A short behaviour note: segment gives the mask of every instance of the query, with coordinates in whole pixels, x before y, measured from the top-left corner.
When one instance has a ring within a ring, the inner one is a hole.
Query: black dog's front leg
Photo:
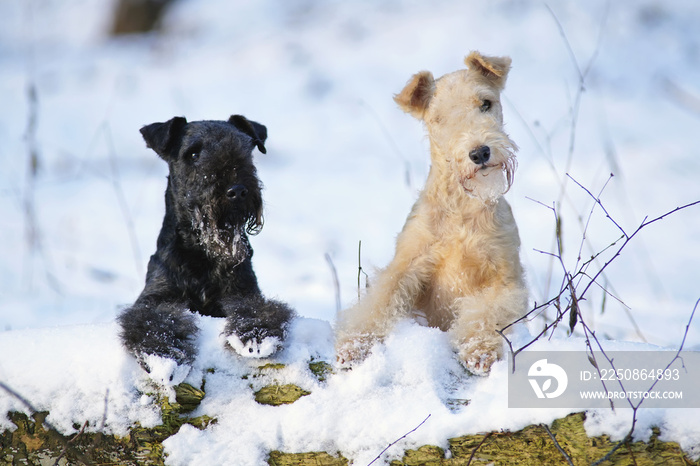
[[[236,352],[245,357],[261,358],[270,356],[281,347],[286,336],[289,323],[295,315],[293,310],[283,302],[265,299],[262,295],[251,295],[243,297],[228,298],[221,303],[227,316],[225,331],[226,341]]]
[[[155,380],[165,384],[178,383],[185,377],[196,355],[196,339],[199,330],[195,318],[184,302],[163,301],[158,299],[140,297],[135,304],[121,313],[117,319],[122,328],[120,336],[124,345],[137,359],[144,369],[148,371]]]

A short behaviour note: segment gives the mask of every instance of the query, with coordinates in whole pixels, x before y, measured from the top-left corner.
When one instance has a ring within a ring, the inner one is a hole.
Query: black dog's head
[[[153,149],[169,166],[168,189],[166,196],[166,216],[171,208],[178,231],[186,240],[203,247],[210,256],[233,256],[242,260],[246,255],[247,241],[240,241],[246,234],[257,234],[263,226],[261,186],[253,162],[252,151],[256,146],[261,153],[266,153],[264,145],[267,135],[266,127],[239,115],[233,115],[226,121],[202,121],[188,122],[184,117],[176,117],[164,123],[153,123],[142,128],[141,132],[149,148]]]

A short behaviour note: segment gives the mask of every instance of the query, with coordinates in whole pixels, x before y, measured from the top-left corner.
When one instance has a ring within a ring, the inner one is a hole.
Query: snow
[[[138,128],[182,114],[189,119],[224,119],[240,113],[268,127],[267,155],[255,155],[265,190],[265,228],[252,239],[255,269],[265,294],[289,302],[300,314],[285,351],[275,358],[287,367],[251,381],[242,379],[264,361],[245,360],[222,349],[221,322],[201,317],[200,355],[185,380],[197,385],[206,377],[207,396],[197,411],[220,420],[202,432],[187,425],[165,443],[169,464],[226,464],[236,452],[236,464],[260,464],[270,449],[339,451],[359,464],[367,464],[389,444],[427,419],[426,423],[387,452],[381,461],[399,457],[403,449],[430,443],[441,445],[451,436],[494,429],[514,429],[564,416],[568,411],[507,409],[507,364],[499,361],[488,378],[470,377],[460,368],[443,333],[405,321],[362,365],[319,382],[307,369],[310,358],[332,362],[335,291],[326,253],[338,271],[341,306],[349,306],[357,296],[358,242],[362,240],[362,266],[367,272],[390,261],[394,240],[428,172],[428,145],[420,124],[397,108],[391,98],[415,72],[428,68],[437,76],[457,69],[470,49],[513,58],[513,66],[504,94],[506,129],[520,148],[514,186],[507,195],[518,223],[533,301],[544,302],[560,284],[555,262],[535,250],[554,251],[554,218],[547,206],[561,200],[565,264],[575,265],[584,223],[595,203],[565,173],[597,195],[614,172],[600,199],[620,227],[630,234],[645,220],[700,199],[700,162],[696,139],[700,74],[700,4],[692,0],[564,3],[448,1],[263,1],[238,5],[223,1],[181,0],[164,20],[163,34],[113,39],[105,35],[112,6],[98,0],[16,1],[0,3],[0,138],[0,219],[0,379],[38,409],[51,411],[48,421],[65,433],[89,419],[91,428],[123,434],[135,421],[149,427],[160,421],[143,372],[118,344],[115,315],[137,297],[161,222],[167,167],[142,141]],[[700,208],[694,206],[644,228],[609,267],[602,280],[630,309],[597,290],[589,294],[581,312],[612,350],[631,344],[677,349],[698,295],[697,278],[700,274]],[[700,457],[700,421],[695,410],[641,409],[635,438],[649,438],[651,426],[661,426],[662,439],[678,441],[686,451]],[[258,406],[251,386],[273,381],[296,384],[312,393],[290,406]],[[585,426],[590,434],[621,438],[628,432],[631,411],[592,411]],[[621,234],[598,206],[585,233],[584,258],[614,242]],[[541,350],[584,349],[581,333],[568,338],[563,330],[531,348]],[[0,412],[27,409],[19,399],[0,390]],[[37,243],[29,246],[26,201],[33,200]],[[696,319],[688,331],[685,349],[700,350],[700,325]],[[41,162],[31,189],[27,156],[35,146]],[[542,325],[539,319],[518,330],[515,339],[524,344]],[[29,86],[36,88],[36,111],[28,95]],[[580,74],[585,74],[585,91],[579,93]],[[468,407],[450,402],[471,399]],[[0,429],[12,427],[3,417]]]

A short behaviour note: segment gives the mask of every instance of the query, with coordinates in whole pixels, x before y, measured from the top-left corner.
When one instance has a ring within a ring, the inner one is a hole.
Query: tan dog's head
[[[447,74],[436,80],[429,71],[423,71],[414,75],[404,88],[394,99],[403,110],[424,121],[431,141],[431,153],[433,166],[444,173],[449,182],[459,183],[467,195],[478,198],[486,202],[494,202],[511,187],[516,166],[515,153],[517,147],[504,131],[500,94],[504,87],[511,62],[509,57],[487,57],[473,51],[464,59],[468,69]]]

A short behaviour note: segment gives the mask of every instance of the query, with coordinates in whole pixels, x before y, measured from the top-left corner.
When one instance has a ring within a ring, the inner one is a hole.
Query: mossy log
[[[85,465],[100,464],[123,465],[163,465],[165,461],[162,442],[176,433],[185,422],[203,430],[217,421],[207,416],[191,417],[187,414],[196,408],[204,397],[204,392],[184,383],[176,388],[176,402],[171,404],[165,396],[156,397],[162,412],[162,424],[153,428],[134,426],[126,437],[85,432],[64,436],[44,424],[48,412],[39,412],[29,416],[19,413],[10,413],[9,418],[18,428],[0,433],[0,465]],[[607,436],[587,437],[583,426],[585,413],[576,413],[553,422],[549,430],[544,425],[532,425],[516,432],[495,432],[471,435],[449,439],[449,453],[439,447],[427,445],[414,450],[405,451],[403,459],[391,462],[391,466],[434,466],[483,465],[569,465],[566,455],[574,465],[588,465],[606,455],[617,444]],[[665,465],[677,466],[700,465],[700,461],[691,461],[682,451],[677,443],[659,441],[659,429],[655,429],[649,442],[631,442],[618,449],[603,465]],[[346,466],[351,463],[345,458],[324,452],[290,453],[271,451],[267,463],[272,466]],[[309,393],[294,385],[272,385],[264,387],[255,394],[258,401],[272,406],[293,402]]]
[[[9,418],[18,427],[13,431],[6,430],[0,434],[0,465],[24,466],[65,465],[88,465],[103,464],[132,466],[159,466],[164,464],[163,448],[162,442],[177,432],[184,423],[190,424],[199,429],[203,429],[217,421],[209,416],[188,417],[187,414],[195,409],[204,397],[204,392],[187,384],[181,384],[175,388],[176,402],[171,404],[165,396],[158,396],[157,401],[161,408],[162,424],[152,428],[134,426],[126,437],[107,435],[97,432],[84,432],[82,428],[77,434],[65,436],[46,426],[44,422],[49,412],[35,412],[31,417],[21,413],[9,413]]]
[[[349,461],[341,456],[336,457],[324,452],[294,453],[296,454],[285,453],[278,451],[272,451],[269,456],[268,463],[271,466],[348,466]]]
[[[429,445],[405,452],[402,460],[391,462],[391,466],[421,466],[516,465],[522,466],[569,465],[568,459],[558,449],[544,425],[532,425],[516,432],[496,432],[464,436],[448,440],[450,456],[440,447]],[[555,421],[549,430],[559,446],[575,466],[588,465],[605,456],[616,444],[607,436],[587,437],[583,425],[585,413],[576,413]],[[682,451],[677,443],[659,441],[660,430],[656,429],[648,442],[632,442],[618,449],[602,466],[632,465],[643,466],[681,466],[700,465],[700,461],[692,462]],[[271,466],[291,466],[348,465],[347,459],[340,457],[334,457],[324,452],[296,454],[287,454],[275,451],[271,453],[267,463]]]
[[[516,464],[525,466],[556,465],[568,465],[567,455],[574,465],[588,465],[602,458],[617,444],[606,435],[595,437],[588,437],[583,426],[585,413],[575,413],[553,422],[549,431],[542,425],[532,425],[516,432],[497,432],[465,436],[449,440],[451,457],[447,460],[443,451],[437,447],[429,446],[406,452],[402,460],[391,462],[392,466],[436,465],[453,466],[470,464],[473,465],[507,465]],[[700,463],[691,461],[675,442],[663,442],[658,440],[660,432],[655,428],[649,442],[631,442],[615,451],[608,461],[603,462],[602,466],[621,465],[635,465],[639,466],[666,465],[686,466]]]

